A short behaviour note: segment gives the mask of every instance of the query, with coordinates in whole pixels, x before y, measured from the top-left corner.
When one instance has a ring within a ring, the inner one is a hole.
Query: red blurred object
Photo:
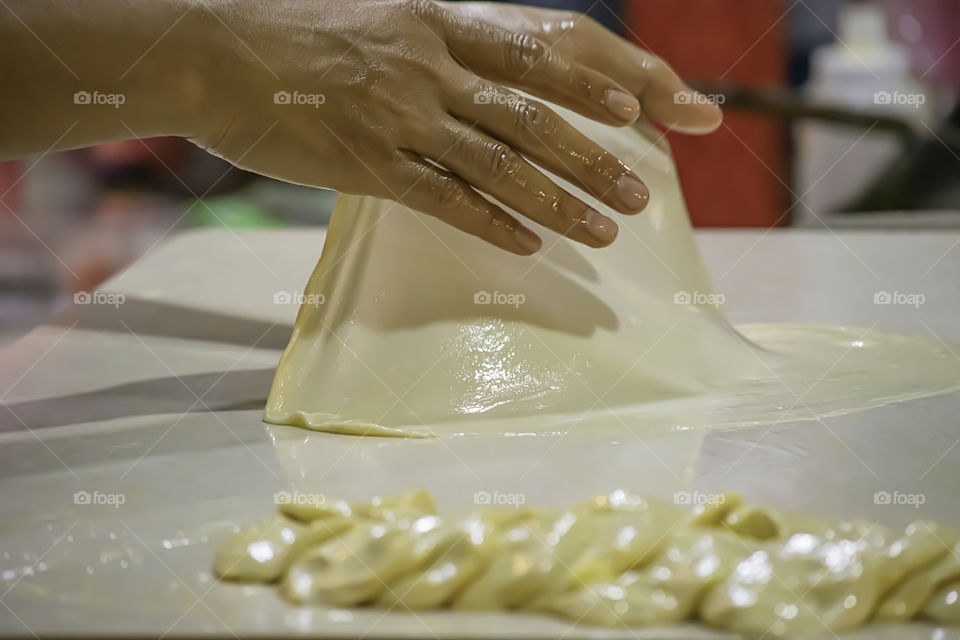
[[[626,18],[633,40],[640,46],[664,58],[684,79],[753,86],[783,86],[786,81],[785,4],[769,0],[689,0],[633,0],[624,3]],[[775,121],[750,115],[725,113],[724,125],[713,134],[703,137],[672,134],[668,136],[676,158],[680,180],[693,223],[697,226],[768,226],[787,223],[790,217],[783,215],[789,205],[788,177],[785,172],[784,127]]]
[[[7,206],[0,206],[0,219],[13,217],[10,212],[10,210],[16,211],[19,204],[20,186],[17,182],[20,176],[19,165],[18,161],[8,161],[4,162],[0,162],[0,200]]]

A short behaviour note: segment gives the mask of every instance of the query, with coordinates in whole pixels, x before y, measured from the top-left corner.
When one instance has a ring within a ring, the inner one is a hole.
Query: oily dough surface
[[[691,511],[619,490],[564,509],[530,508],[484,509],[460,518],[438,516],[431,494],[420,490],[363,503],[319,500],[282,502],[279,515],[235,532],[220,544],[214,569],[221,578],[249,583],[274,583],[290,603],[343,607],[370,606],[407,611],[447,608],[470,611],[522,610],[557,616],[583,624],[621,628],[673,625],[695,620],[721,630],[764,636],[837,634],[871,622],[900,622],[921,618],[948,625],[960,624],[960,545],[955,531],[922,520],[897,529],[865,521],[832,522],[746,505],[737,493],[720,495]]]
[[[340,196],[320,260],[308,283],[291,340],[279,364],[265,412],[265,421],[336,433],[388,436],[436,436],[477,433],[676,429],[744,425],[813,419],[951,391],[960,386],[960,361],[937,339],[855,327],[756,324],[733,327],[725,318],[697,250],[670,154],[658,134],[646,125],[625,129],[610,128],[557,107],[564,117],[631,167],[649,185],[651,197],[647,210],[637,216],[620,216],[562,179],[557,182],[621,224],[620,236],[611,247],[596,251],[539,228],[545,246],[536,256],[525,258],[507,254],[438,221],[394,203],[368,197]]]

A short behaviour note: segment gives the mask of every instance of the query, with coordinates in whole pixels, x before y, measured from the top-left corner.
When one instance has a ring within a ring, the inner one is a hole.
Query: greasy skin
[[[696,620],[719,630],[766,636],[822,635],[849,631],[875,620],[893,623],[922,618],[949,625],[959,625],[960,549],[956,532],[922,520],[899,529],[861,521],[829,522],[745,504],[737,494],[724,494],[690,512],[619,490],[563,510],[534,508],[482,510],[459,519],[438,517],[431,495],[421,490],[364,504],[284,505],[281,517],[239,531],[223,541],[214,566],[220,577],[243,582],[273,582],[290,603],[341,607],[372,606],[411,611],[442,608],[476,611],[522,610],[561,616],[586,625],[617,627],[665,626]]]
[[[687,133],[707,133],[721,124],[718,108],[696,97],[664,62],[630,44],[580,14],[500,5],[441,3],[424,0],[218,0],[159,0],[147,3],[93,0],[80,11],[66,1],[9,0],[0,16],[0,56],[19,61],[0,70],[6,91],[0,102],[0,158],[134,137],[180,135],[241,167],[289,182],[390,199],[433,216],[508,251],[526,256],[539,250],[541,239],[523,223],[528,220],[592,247],[608,246],[618,234],[617,223],[557,184],[542,168],[581,188],[623,215],[643,211],[650,194],[642,180],[616,157],[559,118],[543,101],[559,104],[609,126],[628,126],[641,115]],[[120,95],[121,104],[74,103],[74,92]]]
[[[260,3],[250,0],[237,3],[231,24],[243,40],[257,43],[265,64],[259,65],[243,50],[233,52],[240,62],[224,66],[219,127],[199,143],[244,167],[295,182],[385,198],[432,215],[513,253],[528,254],[538,250],[541,240],[517,218],[479,194],[486,193],[532,221],[593,247],[609,245],[617,235],[617,224],[559,186],[535,164],[578,185],[624,215],[642,211],[649,195],[641,179],[614,156],[562,120],[544,102],[514,92],[512,86],[615,127],[634,122],[641,112],[692,132],[707,132],[720,124],[719,111],[713,106],[674,100],[688,89],[664,63],[614,36],[583,16],[567,13],[477,5],[465,7],[410,0]],[[274,104],[271,98],[276,91],[323,94],[322,106]],[[275,122],[267,142],[255,142]],[[293,48],[311,55],[289,55]]]

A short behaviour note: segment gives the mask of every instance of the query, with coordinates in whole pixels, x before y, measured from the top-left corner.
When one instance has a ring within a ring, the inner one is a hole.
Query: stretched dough
[[[613,129],[557,107],[565,118],[621,159],[648,183],[651,197],[647,210],[636,216],[619,215],[559,177],[557,182],[621,224],[617,242],[602,250],[591,249],[541,228],[545,248],[532,258],[509,255],[436,220],[385,200],[341,195],[336,207],[321,258],[309,282],[290,342],[280,362],[264,415],[267,422],[358,435],[405,436],[569,430],[687,428],[813,419],[956,389],[960,383],[960,364],[939,341],[860,328],[766,324],[732,327],[724,317],[698,252],[668,148],[651,128]]]

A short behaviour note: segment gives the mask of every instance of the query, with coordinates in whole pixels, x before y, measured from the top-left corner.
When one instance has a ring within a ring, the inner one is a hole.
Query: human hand
[[[483,3],[436,3],[425,0],[283,0],[267,4],[251,0],[213,7],[231,34],[215,38],[212,55],[219,72],[211,94],[207,123],[193,141],[239,166],[287,181],[395,200],[517,254],[533,254],[542,244],[537,235],[481,193],[485,193],[531,220],[589,246],[604,247],[616,238],[617,224],[556,185],[537,165],[573,183],[620,213],[633,214],[645,208],[649,195],[643,182],[612,155],[577,131],[543,103],[518,95],[513,87],[613,126],[628,126],[642,113],[664,125],[688,132],[708,132],[720,124],[719,109],[699,101],[675,99],[689,89],[665,64],[578,14]]]

